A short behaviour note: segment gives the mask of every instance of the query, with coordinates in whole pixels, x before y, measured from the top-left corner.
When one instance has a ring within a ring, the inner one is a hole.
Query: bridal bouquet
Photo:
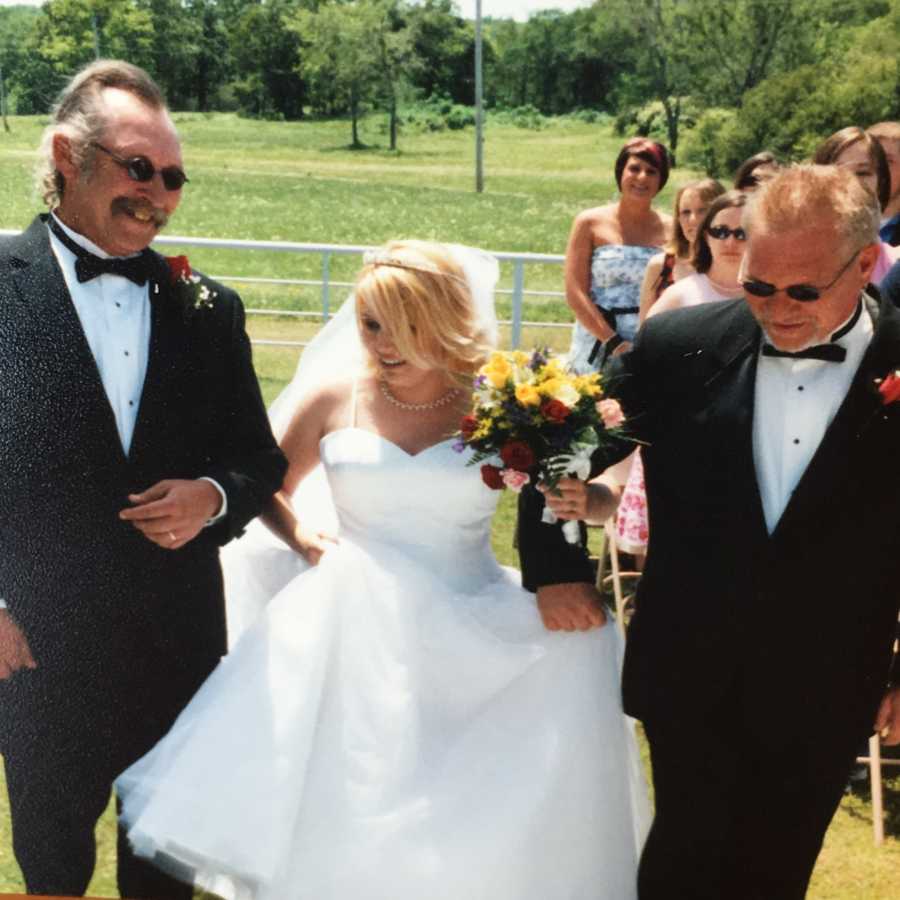
[[[564,362],[545,351],[537,350],[530,354],[520,351],[494,352],[475,378],[472,411],[463,418],[456,447],[460,452],[467,447],[475,450],[469,464],[481,464],[481,477],[490,488],[520,491],[527,483],[540,482],[552,489],[564,475],[586,480],[590,477],[591,458],[605,434],[616,434],[625,419],[617,401],[602,398],[600,374],[577,375],[568,370]],[[578,523],[570,522],[562,526],[567,540],[576,544],[579,539]],[[544,510],[544,522],[554,523],[558,519],[548,507]]]

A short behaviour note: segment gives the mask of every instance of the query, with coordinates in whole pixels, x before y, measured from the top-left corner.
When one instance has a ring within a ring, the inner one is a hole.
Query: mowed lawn
[[[185,167],[191,180],[168,233],[189,236],[371,245],[396,237],[418,237],[474,244],[498,251],[563,254],[572,217],[582,208],[611,200],[616,192],[611,168],[621,141],[609,128],[564,120],[536,131],[489,124],[486,131],[486,192],[474,193],[474,132],[401,134],[399,152],[387,151],[382,119],[373,117],[362,124],[363,151],[349,151],[349,122],[267,123],[226,115],[176,114],[184,142]],[[863,781],[848,794],[828,834],[809,896],[815,900],[894,900],[900,891],[900,775],[887,778],[888,838],[883,848],[873,848],[868,785]],[[44,119],[12,117],[10,134],[0,132],[0,191],[5,200],[0,228],[24,228],[41,205],[30,180]],[[320,257],[268,252],[189,250],[193,265],[213,275],[315,280],[320,274]],[[238,285],[249,308],[317,310],[320,302],[318,287]],[[270,401],[293,372],[299,349],[258,345],[254,355],[264,393]],[[113,816],[110,808],[98,827],[98,867],[88,893],[115,897]],[[250,332],[257,339],[306,341],[318,328],[316,319],[303,321],[277,316],[250,316]],[[5,800],[0,800],[0,891],[21,891],[22,881],[12,856]],[[504,495],[495,524],[494,547],[502,561],[513,564],[514,502]],[[524,318],[539,322],[569,321],[568,309],[558,297],[529,297]],[[528,268],[526,289],[560,292],[561,267],[547,265]],[[523,343],[565,346],[568,334],[562,329],[526,328]],[[360,258],[334,258],[330,272],[333,280],[351,282]],[[663,208],[670,204],[675,187],[694,173],[676,171],[659,201]],[[511,266],[502,267],[501,289],[511,287]],[[509,316],[509,300],[500,294],[500,316]],[[335,287],[331,300],[339,304],[347,289]]]

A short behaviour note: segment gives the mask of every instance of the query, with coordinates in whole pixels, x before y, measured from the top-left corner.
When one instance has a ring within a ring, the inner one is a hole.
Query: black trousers
[[[83,896],[92,877],[96,863],[95,826],[109,802],[114,780],[126,767],[146,753],[167,731],[219,658],[212,656],[176,672],[176,661],[155,677],[126,675],[98,689],[63,677],[50,667],[17,674],[0,688],[0,700],[6,701],[0,745],[3,754],[12,823],[13,850],[30,894]],[[135,856],[121,828],[117,840],[117,876],[120,895],[135,900],[190,900],[193,887],[170,878],[150,863]]]
[[[732,695],[716,714],[702,720],[647,720],[644,724],[651,751],[656,814],[639,866],[639,900],[803,900],[827,827],[840,802],[861,736],[857,731],[839,737],[826,732],[775,748],[755,740],[751,731],[742,724],[739,699]]]

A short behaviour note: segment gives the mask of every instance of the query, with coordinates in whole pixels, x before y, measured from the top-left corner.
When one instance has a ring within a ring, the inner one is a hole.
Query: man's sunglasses
[[[782,289],[770,283],[753,279],[743,280],[739,275],[738,279],[747,294],[757,297],[770,297],[780,290],[784,290],[785,294],[792,299],[801,302],[812,302],[820,299],[822,293],[828,290],[839,280],[859,254],[863,248],[859,248],[828,284],[820,288],[812,285],[804,284],[793,284]]]
[[[183,170],[176,166],[170,166],[157,170],[151,161],[145,157],[140,155],[126,159],[120,156],[97,142],[92,142],[92,146],[104,152],[125,169],[129,178],[137,182],[145,183],[150,182],[158,170],[167,191],[176,191],[181,189],[188,179]]]
[[[732,236],[738,241],[742,242],[747,240],[747,232],[741,227],[733,229],[724,225],[717,225],[707,227],[707,233],[713,238],[717,240],[724,240]]]

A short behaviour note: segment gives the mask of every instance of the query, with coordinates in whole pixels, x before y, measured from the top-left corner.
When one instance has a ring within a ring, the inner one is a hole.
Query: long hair
[[[44,131],[39,149],[35,177],[37,188],[47,206],[54,209],[61,201],[65,188],[65,179],[55,165],[53,155],[53,140],[60,133],[68,138],[73,161],[78,165],[82,173],[90,171],[94,156],[92,144],[102,138],[106,125],[100,93],[107,88],[116,88],[133,94],[153,109],[165,109],[166,105],[161,90],[147,73],[138,67],[124,61],[104,59],[94,62],[77,73],[61,92],[51,114],[51,122]]]
[[[713,200],[699,228],[693,249],[692,263],[697,272],[703,274],[708,272],[713,262],[712,252],[708,242],[707,231],[716,215],[724,209],[744,207],[747,202],[747,195],[739,191],[731,190],[722,194]]]
[[[357,313],[361,330],[366,313],[372,314],[388,332],[400,356],[420,368],[435,368],[464,383],[470,383],[471,375],[483,364],[492,348],[481,329],[465,274],[443,245],[424,241],[406,240],[390,242],[367,261],[356,280]]]
[[[857,126],[849,126],[831,135],[818,146],[811,162],[821,165],[832,165],[837,163],[842,153],[852,145],[861,142],[866,148],[877,177],[876,195],[882,211],[890,201],[890,171],[884,151],[877,139]]]
[[[697,181],[689,182],[680,187],[675,197],[673,237],[671,242],[666,249],[681,259],[687,258],[691,252],[691,244],[683,230],[680,218],[680,204],[683,194],[689,190],[696,191],[705,203],[710,203],[717,197],[725,193],[726,189],[717,179],[707,178]]]

